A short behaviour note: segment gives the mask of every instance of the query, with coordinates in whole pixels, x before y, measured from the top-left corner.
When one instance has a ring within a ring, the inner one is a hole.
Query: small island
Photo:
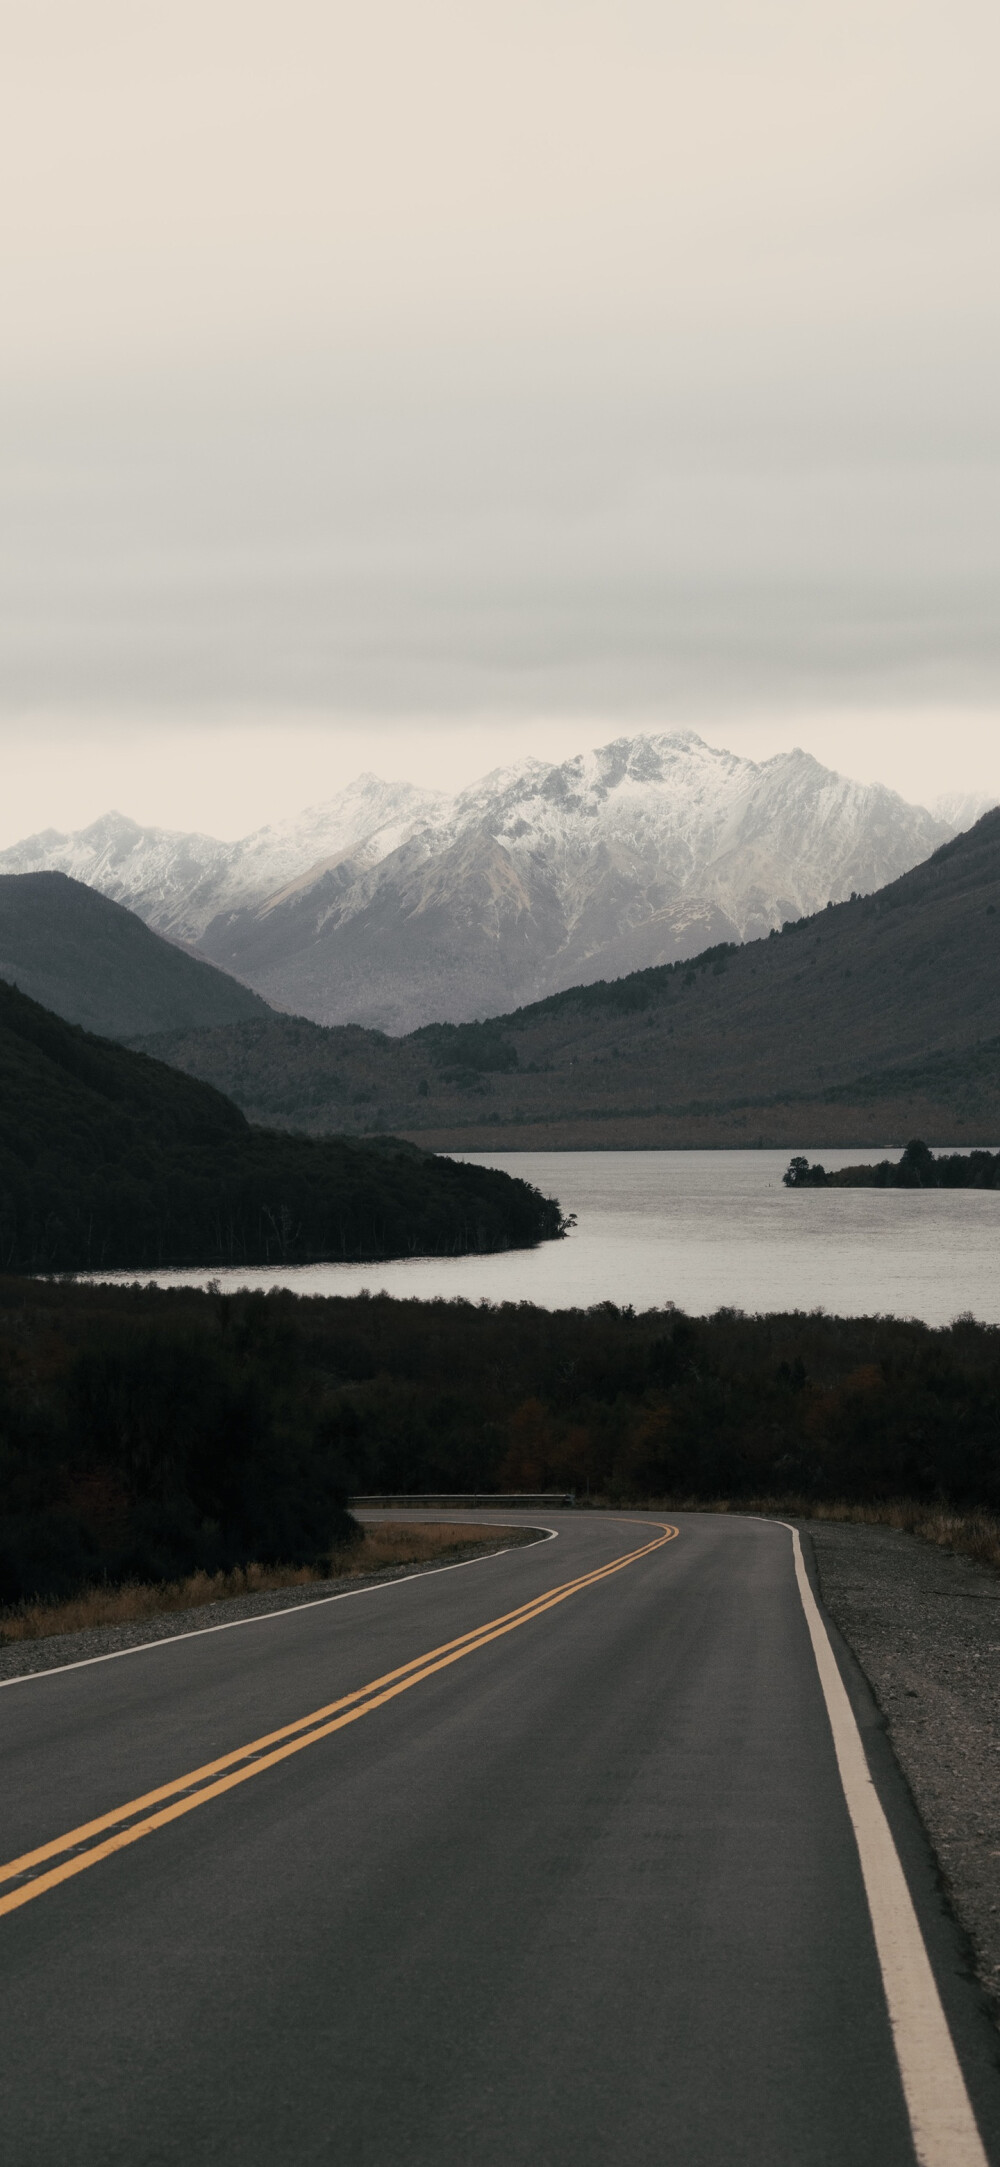
[[[978,1149],[966,1154],[955,1153],[935,1155],[923,1141],[916,1139],[908,1143],[898,1161],[882,1160],[873,1164],[860,1164],[830,1171],[818,1163],[810,1164],[804,1155],[793,1156],[783,1178],[786,1187],[812,1188],[834,1186],[915,1189],[1000,1189],[1000,1154]]]

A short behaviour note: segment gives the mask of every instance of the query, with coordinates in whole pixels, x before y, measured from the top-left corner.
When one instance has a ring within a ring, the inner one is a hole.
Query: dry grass
[[[944,1549],[969,1556],[1000,1571],[1000,1518],[986,1512],[963,1513],[946,1506],[931,1506],[906,1499],[888,1502],[883,1506],[855,1506],[839,1502],[828,1507],[812,1507],[811,1518],[865,1522],[902,1529]]]
[[[782,1498],[766,1497],[738,1500],[673,1499],[661,1509],[759,1514],[769,1517],[785,1517],[888,1526],[903,1530],[951,1552],[966,1555],[1000,1572],[1000,1518],[984,1511],[965,1513],[945,1505],[930,1505],[910,1499],[855,1503],[842,1499],[821,1503],[802,1497],[790,1496]]]
[[[406,1524],[386,1522],[367,1528],[361,1540],[330,1554],[320,1567],[266,1567],[256,1564],[213,1575],[201,1572],[172,1583],[135,1583],[92,1586],[70,1601],[55,1604],[27,1603],[0,1613],[0,1645],[137,1621],[147,1617],[198,1608],[236,1597],[322,1583],[327,1580],[368,1575],[392,1567],[430,1562],[474,1545],[525,1539],[523,1531],[447,1523]]]
[[[444,1559],[461,1549],[493,1543],[502,1534],[507,1542],[529,1540],[527,1531],[449,1522],[408,1524],[387,1521],[367,1527],[361,1541],[331,1554],[321,1567],[266,1567],[255,1564],[227,1573],[199,1573],[175,1582],[93,1586],[72,1600],[57,1604],[29,1603],[0,1613],[0,1645],[132,1622],[157,1615],[203,1607],[231,1598],[320,1584],[328,1580],[364,1576],[389,1568]],[[1000,1518],[985,1512],[968,1513],[905,1499],[860,1504],[841,1499],[823,1503],[792,1495],[735,1500],[691,1497],[655,1501],[652,1510],[730,1512],[891,1526],[1000,1571]]]

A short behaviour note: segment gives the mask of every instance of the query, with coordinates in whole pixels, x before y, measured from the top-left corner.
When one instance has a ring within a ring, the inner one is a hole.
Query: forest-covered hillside
[[[272,1014],[265,1001],[223,971],[191,955],[149,929],[135,913],[79,881],[53,870],[0,877],[0,977],[65,1019],[111,1038],[129,1039],[157,1031],[207,1027]]]
[[[391,1138],[369,1143],[339,1137],[316,1140],[257,1129],[220,1092],[165,1065],[73,1027],[0,981],[0,1269],[35,1272],[258,1264],[495,1250],[528,1245],[561,1233],[559,1206],[507,1175],[443,1159]]]

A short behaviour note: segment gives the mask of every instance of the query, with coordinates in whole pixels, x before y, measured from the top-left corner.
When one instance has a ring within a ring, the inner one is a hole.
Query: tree
[[[804,1155],[793,1156],[783,1177],[783,1181],[786,1186],[821,1186],[826,1184],[827,1179],[826,1170],[821,1164],[815,1163],[811,1166]]]

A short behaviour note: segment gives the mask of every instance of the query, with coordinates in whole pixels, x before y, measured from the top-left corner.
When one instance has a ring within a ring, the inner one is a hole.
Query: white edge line
[[[403,1574],[398,1580],[305,1601],[274,1610],[162,1637],[152,1641],[1,1680],[0,1689],[37,1682],[81,1668],[141,1653],[167,1648],[193,1637],[202,1637],[243,1626],[260,1625],[346,1600],[393,1591],[430,1577],[486,1562],[510,1554],[512,1549],[526,1547],[518,1545],[457,1562],[451,1565]],[[548,1539],[558,1539],[559,1530],[542,1526],[538,1531]],[[510,1525],[506,1523],[476,1522],[475,1525]]]
[[[868,1766],[861,1735],[805,1565],[798,1528],[779,1521],[791,1533],[796,1578],[829,1718],[842,1786],[855,1836],[918,2167],[989,2167],[903,1868]]]

